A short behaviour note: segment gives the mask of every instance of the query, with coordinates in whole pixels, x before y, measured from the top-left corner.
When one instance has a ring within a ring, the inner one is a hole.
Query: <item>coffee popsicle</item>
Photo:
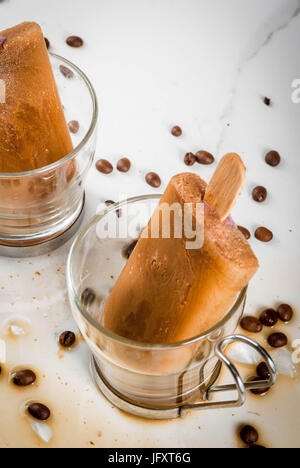
[[[107,301],[104,316],[104,326],[119,335],[136,341],[155,344],[162,343],[172,343],[188,339],[208,330],[219,322],[234,303],[238,294],[248,283],[259,267],[258,261],[244,237],[229,216],[222,220],[223,213],[232,207],[232,198],[235,200],[244,181],[244,166],[239,156],[230,154],[224,157],[209,186],[196,174],[184,173],[173,177],[162,198],[160,205],[178,203],[183,207],[187,203],[193,203],[193,220],[197,230],[202,228],[196,218],[196,204],[202,204],[204,211],[204,243],[202,248],[187,250],[185,238],[141,238],[121,274]],[[236,186],[228,191],[228,202],[222,203],[223,186],[219,187],[221,195],[218,200],[218,190],[213,187],[223,183]],[[234,181],[230,175],[230,167],[232,163],[234,167]],[[156,212],[152,219],[152,225],[159,219]],[[207,191],[212,206],[204,199]]]
[[[6,234],[15,233],[16,228],[22,233],[28,233],[30,229],[36,230],[35,225],[47,220],[49,214],[60,209],[65,192],[69,189],[71,181],[75,179],[76,163],[71,160],[54,169],[47,170],[40,174],[27,174],[21,177],[11,175],[43,168],[63,158],[74,150],[55,81],[41,28],[37,23],[27,22],[0,32],[0,80],[2,95],[0,105],[0,173],[9,173],[0,179],[0,189],[1,211],[3,215],[0,220],[0,232]]]
[[[19,172],[28,171],[44,167],[64,157],[72,151],[72,143],[60,100],[41,28],[38,24],[27,22],[0,32],[0,80],[4,83],[5,99],[0,105],[0,172]]]

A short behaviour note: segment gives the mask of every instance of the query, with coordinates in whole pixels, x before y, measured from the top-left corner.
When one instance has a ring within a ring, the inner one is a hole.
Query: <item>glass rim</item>
[[[76,249],[85,235],[93,227],[107,215],[120,209],[125,205],[141,201],[155,199],[159,200],[163,194],[156,194],[154,195],[147,195],[132,197],[110,206],[103,210],[100,214],[94,215],[91,219],[80,231],[73,242],[68,255],[66,273],[68,292],[71,292],[78,310],[89,323],[92,326],[109,338],[119,343],[136,348],[151,350],[168,350],[190,345],[209,337],[212,333],[216,332],[231,319],[239,308],[246,296],[248,288],[248,285],[240,291],[235,302],[220,321],[208,330],[188,339],[170,343],[146,343],[140,342],[123,337],[107,329],[94,319],[91,316],[86,308],[82,303],[77,294],[72,275],[73,268],[73,259]]]
[[[88,89],[90,96],[92,100],[92,118],[90,126],[82,140],[79,143],[73,150],[61,159],[49,165],[33,170],[14,173],[12,172],[0,172],[0,179],[14,178],[14,179],[22,177],[40,174],[57,168],[65,163],[74,157],[86,144],[89,140],[93,133],[96,127],[98,119],[98,102],[96,93],[93,86],[90,81],[86,74],[76,65],[67,59],[59,55],[49,52],[49,55],[62,62],[66,65],[73,69],[82,79]]]

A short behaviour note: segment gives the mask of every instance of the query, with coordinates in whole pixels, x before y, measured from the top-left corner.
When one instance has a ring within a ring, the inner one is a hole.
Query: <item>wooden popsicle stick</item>
[[[206,192],[204,199],[217,214],[221,221],[224,221],[230,214],[239,194],[241,193],[245,181],[246,173],[246,169],[240,156],[234,153],[229,153],[222,158],[208,186]]]

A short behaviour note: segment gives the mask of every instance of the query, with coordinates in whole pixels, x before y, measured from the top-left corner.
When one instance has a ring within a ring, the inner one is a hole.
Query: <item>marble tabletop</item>
[[[274,240],[269,244],[262,244],[252,236],[251,244],[261,262],[260,270],[250,287],[246,312],[257,315],[262,308],[288,301],[296,310],[296,319],[285,328],[290,343],[300,338],[299,260],[300,138],[300,102],[296,80],[300,78],[299,46],[300,42],[300,0],[84,0],[1,0],[0,5],[1,30],[26,20],[39,22],[51,44],[51,50],[71,60],[86,72],[96,89],[100,108],[99,131],[96,158],[107,158],[114,164],[123,156],[129,157],[133,165],[128,175],[115,172],[106,176],[91,168],[86,186],[87,206],[86,220],[92,215],[101,201],[156,192],[145,183],[144,175],[151,170],[159,173],[165,187],[172,175],[186,170],[183,159],[186,152],[204,149],[213,153],[218,161],[225,152],[239,152],[247,167],[246,187],[233,212],[234,219],[253,233],[258,226],[266,226],[274,232]],[[241,423],[251,423],[260,429],[262,442],[271,447],[300,447],[300,385],[294,380],[285,378],[264,398],[249,396],[246,405],[240,409],[207,411],[193,414],[183,420],[155,423],[129,417],[112,407],[96,389],[89,376],[89,353],[83,341],[71,352],[59,353],[56,337],[66,329],[76,330],[68,302],[64,267],[70,243],[47,256],[28,259],[0,259],[0,338],[6,343],[6,365],[11,367],[26,364],[38,370],[41,379],[34,391],[17,392],[0,381],[0,447],[238,447],[236,431]],[[27,398],[44,399],[54,411],[53,438],[47,445],[36,436],[20,412],[22,404]],[[18,338],[9,338],[6,333],[7,322],[13,320],[25,323],[29,333]],[[252,201],[251,190],[258,185],[264,185],[269,191],[268,199],[263,205]],[[282,164],[275,169],[265,164],[264,154],[270,150],[278,150],[282,157]],[[68,35],[80,35],[85,41],[84,48],[72,49],[64,42]],[[209,181],[215,166],[196,166],[189,169]],[[183,128],[183,136],[177,139],[169,133],[175,123]],[[273,104],[267,107],[263,101],[266,95]]]

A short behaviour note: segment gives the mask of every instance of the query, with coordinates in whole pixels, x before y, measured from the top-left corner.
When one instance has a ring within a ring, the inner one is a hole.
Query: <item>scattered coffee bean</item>
[[[71,36],[66,39],[66,43],[71,47],[76,47],[74,48],[82,47],[84,43],[83,39],[81,37],[77,36]]]
[[[191,166],[195,164],[196,160],[196,156],[193,153],[189,152],[185,155],[184,162],[187,166]]]
[[[266,363],[264,362],[262,362],[257,366],[256,371],[259,377],[260,377],[265,380],[269,380],[271,376],[271,373]]]
[[[262,186],[255,187],[252,193],[253,200],[259,203],[260,203],[264,202],[267,198],[268,193],[266,189]]]
[[[73,332],[69,331],[66,331],[62,333],[59,338],[59,342],[62,347],[68,348],[74,345],[76,341],[76,336]]]
[[[96,295],[96,294],[94,290],[90,288],[86,288],[83,292],[81,296],[81,302],[86,306],[93,305],[91,304],[95,301]]]
[[[112,200],[106,200],[105,203],[106,206],[110,206],[115,204],[116,202]]]
[[[266,106],[270,106],[271,104],[271,99],[267,97],[265,97],[264,100],[264,102]]]
[[[287,336],[285,334],[281,333],[274,333],[269,336],[268,341],[269,345],[274,348],[280,348],[286,346],[288,342]]]
[[[265,309],[260,316],[260,320],[263,325],[267,327],[271,327],[275,326],[278,321],[278,317],[277,312],[273,309]]]
[[[255,395],[263,395],[267,393],[270,389],[272,387],[265,387],[267,388],[257,389],[252,389],[251,392]],[[253,382],[261,381],[261,377],[259,377],[252,379],[252,383]]]
[[[46,47],[49,51],[50,46],[50,42],[45,36],[44,38],[46,46]]]
[[[138,240],[135,240],[132,242],[127,246],[123,249],[123,256],[127,259],[129,259],[138,242]]]
[[[249,425],[246,426],[241,429],[240,434],[240,436],[243,442],[244,442],[248,445],[250,445],[255,444],[258,440],[259,436],[257,430],[253,427]]]
[[[196,159],[199,164],[209,165],[214,163],[215,159],[213,155],[210,153],[206,151],[201,150],[196,153]]]
[[[238,228],[242,233],[246,239],[247,240],[249,240],[251,238],[251,234],[250,234],[249,230],[242,226],[238,226]]]
[[[281,161],[281,158],[278,152],[276,151],[271,151],[267,153],[265,157],[265,160],[267,164],[273,167],[275,167],[279,165]]]
[[[171,131],[172,135],[176,137],[178,137],[182,135],[182,129],[178,126],[174,126]]]
[[[69,122],[68,125],[70,132],[74,134],[78,133],[80,126],[78,121],[77,120],[73,120]]]
[[[24,370],[22,370],[17,372],[14,376],[13,379],[13,383],[18,386],[28,386],[33,384],[36,380],[36,376],[34,372],[28,369]]]
[[[292,319],[294,314],[293,310],[291,306],[287,304],[281,304],[278,308],[278,313],[280,320],[284,322],[288,322]]]
[[[59,69],[63,76],[64,76],[69,79],[73,78],[74,76],[74,74],[72,70],[67,67],[63,65],[60,65]]]
[[[258,333],[262,331],[263,327],[261,323],[256,317],[250,316],[245,316],[241,321],[241,326],[243,329],[252,333]]]
[[[51,413],[48,407],[40,403],[33,403],[28,407],[28,411],[30,415],[36,419],[41,420],[39,421],[44,421],[48,420],[51,414]]]
[[[106,200],[105,203],[106,206],[110,206],[116,204],[114,203],[117,203],[112,200]],[[121,209],[117,209],[116,212],[118,218],[120,218],[122,214],[122,210]]]
[[[113,168],[112,164],[108,161],[104,159],[101,159],[96,162],[96,167],[98,171],[104,174],[109,174],[113,172]]]
[[[159,176],[155,173],[153,172],[151,172],[147,174],[145,178],[146,181],[151,187],[158,188],[161,186],[161,180]]]
[[[6,37],[0,36],[0,47],[4,47],[3,46],[7,39]]]
[[[130,170],[131,166],[131,163],[129,159],[127,158],[123,158],[118,161],[117,166],[118,171],[125,173],[126,173]]]
[[[262,242],[266,243],[270,242],[273,238],[273,233],[268,229],[264,227],[260,227],[256,229],[255,234],[256,239],[257,239]]]

